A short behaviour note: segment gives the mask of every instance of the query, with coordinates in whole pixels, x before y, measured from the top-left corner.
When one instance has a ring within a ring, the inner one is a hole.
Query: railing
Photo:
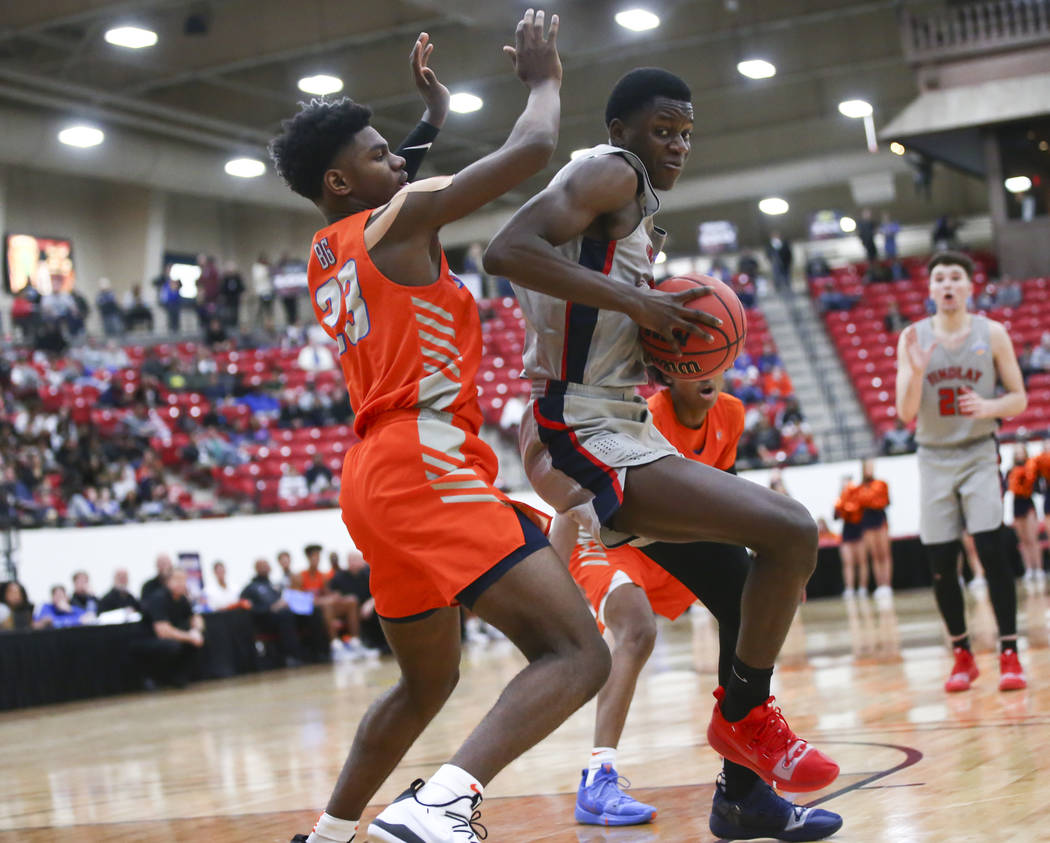
[[[989,52],[1046,42],[1050,42],[1050,0],[985,0],[981,2],[957,3],[946,7],[943,3],[920,2],[911,4],[902,14],[902,33],[905,57],[912,61],[928,60]]]

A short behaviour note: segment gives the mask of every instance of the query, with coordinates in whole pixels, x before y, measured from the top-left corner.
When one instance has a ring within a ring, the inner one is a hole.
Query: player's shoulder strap
[[[559,174],[566,173],[583,161],[606,155],[617,155],[629,163],[636,172],[638,180],[638,194],[644,196],[644,202],[643,215],[647,217],[656,213],[660,207],[660,200],[651,183],[644,165],[638,156],[626,149],[609,144],[599,144],[584,151],[566,165]]]
[[[388,231],[410,195],[414,193],[436,192],[446,188],[453,182],[453,176],[437,176],[410,183],[404,187],[386,204],[373,211],[365,225],[364,234],[364,243],[367,250],[374,248]]]

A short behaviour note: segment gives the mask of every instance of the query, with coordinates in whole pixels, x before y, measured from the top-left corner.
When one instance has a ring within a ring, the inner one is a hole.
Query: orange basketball
[[[652,365],[669,377],[685,380],[704,380],[712,378],[730,368],[741,350],[747,333],[746,312],[733,290],[721,281],[713,277],[696,274],[688,274],[665,279],[654,285],[657,290],[672,293],[700,286],[714,287],[712,294],[685,303],[688,308],[708,313],[722,320],[721,327],[702,325],[703,329],[714,338],[711,342],[691,333],[679,338],[682,356],[676,357],[665,337],[645,328],[641,329],[641,341]]]

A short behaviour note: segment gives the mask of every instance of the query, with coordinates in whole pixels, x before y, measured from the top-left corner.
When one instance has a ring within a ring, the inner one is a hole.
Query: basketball
[[[730,368],[741,350],[747,333],[746,312],[733,290],[721,281],[713,277],[696,274],[689,274],[664,279],[655,285],[656,290],[673,293],[701,286],[713,287],[712,293],[685,303],[688,308],[705,312],[722,320],[722,326],[703,325],[703,329],[714,338],[710,341],[691,333],[680,338],[681,356],[676,358],[673,348],[663,336],[645,328],[641,330],[642,344],[652,365],[669,377],[687,380],[704,380],[712,378]]]

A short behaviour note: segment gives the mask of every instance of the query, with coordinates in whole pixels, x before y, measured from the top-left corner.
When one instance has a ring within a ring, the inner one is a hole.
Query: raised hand
[[[904,332],[907,361],[915,373],[922,376],[927,368],[937,345],[936,341],[928,347],[924,349],[920,346],[915,326],[909,326]]]
[[[528,9],[517,26],[515,34],[515,47],[504,46],[503,50],[510,58],[518,77],[530,88],[552,80],[560,85],[562,77],[562,68],[556,42],[559,25],[559,15],[552,15],[548,32],[544,37],[544,26],[545,12]]]
[[[410,62],[416,87],[426,107],[423,119],[437,128],[441,128],[449,112],[450,94],[448,88],[439,81],[433,69],[428,66],[429,59],[435,47],[427,32],[421,32],[410,53]]]
[[[639,294],[638,304],[631,314],[633,320],[640,326],[661,335],[676,353],[680,353],[680,341],[684,335],[694,334],[709,342],[715,338],[702,329],[702,325],[721,326],[722,321],[715,316],[686,307],[686,303],[712,293],[714,288],[705,286],[673,293],[668,293],[646,287],[636,287]]]

